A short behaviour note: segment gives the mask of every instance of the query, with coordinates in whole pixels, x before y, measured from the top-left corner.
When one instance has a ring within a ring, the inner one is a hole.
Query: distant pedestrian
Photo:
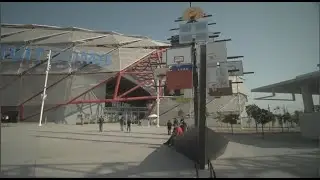
[[[123,127],[124,125],[124,117],[123,116],[121,117],[120,118],[119,120],[120,126],[121,131],[124,131]]]
[[[171,121],[169,120],[168,119],[167,125],[168,135],[171,135],[172,129],[172,125],[173,125]]]
[[[101,115],[98,122],[99,124],[99,132],[103,132],[103,127],[104,119]]]
[[[131,132],[131,126],[132,122],[130,118],[127,120],[127,132]]]
[[[181,118],[180,121],[180,125],[184,124],[184,118]]]
[[[174,126],[178,126],[179,122],[178,122],[177,118],[174,118],[173,124]]]
[[[186,132],[188,127],[186,122],[184,120],[180,125],[181,128],[183,132]]]
[[[82,126],[84,123],[84,121],[83,114],[80,114],[79,116],[81,123]]]
[[[171,136],[168,141],[163,144],[170,146],[174,145],[174,141],[176,138],[176,137],[184,135],[183,134],[183,132],[180,126],[176,125],[175,126],[173,132]]]

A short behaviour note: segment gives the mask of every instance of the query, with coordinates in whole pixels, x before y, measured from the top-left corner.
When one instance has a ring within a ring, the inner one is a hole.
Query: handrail
[[[213,166],[210,160],[208,160],[208,168],[210,172],[210,178],[216,178],[216,174],[214,170]]]
[[[194,164],[196,172],[196,178],[199,178],[199,171],[198,164],[195,162]]]

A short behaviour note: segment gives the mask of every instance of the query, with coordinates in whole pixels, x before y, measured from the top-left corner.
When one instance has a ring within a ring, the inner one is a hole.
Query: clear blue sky
[[[316,70],[316,65],[319,61],[319,21],[318,8],[316,4],[311,2],[301,3],[275,3],[259,2],[253,3],[215,2],[210,3],[193,3],[193,6],[200,6],[205,12],[215,15],[210,19],[218,24],[213,26],[211,30],[222,32],[222,36],[226,38],[232,38],[232,42],[228,42],[228,56],[241,55],[245,56],[244,63],[245,71],[253,71],[256,73],[247,77],[245,84],[249,89],[289,79],[301,74]],[[127,34],[136,34],[148,36],[157,40],[165,40],[173,34],[169,29],[179,26],[172,21],[180,16],[185,9],[190,5],[186,2],[182,3],[158,2],[149,3],[125,2],[111,2],[99,3],[95,2],[61,3],[31,3],[13,2],[11,3],[2,3],[2,21],[6,23],[29,24],[40,24],[62,26],[66,27],[71,26],[99,30],[112,30]],[[285,103],[289,109],[293,109],[301,107],[301,99],[296,102],[291,102]],[[269,103],[273,106],[283,104],[283,102],[257,101],[254,102],[265,107]],[[250,93],[251,98],[253,94]]]

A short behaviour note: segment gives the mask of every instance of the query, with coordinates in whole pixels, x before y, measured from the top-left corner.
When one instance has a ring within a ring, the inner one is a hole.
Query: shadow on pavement
[[[58,177],[56,176],[49,175],[45,176],[40,176],[35,172],[39,169],[43,169],[48,170],[52,172],[56,171],[55,173],[59,172],[68,173],[77,173],[76,177],[82,177],[87,174],[87,171],[80,170],[76,170],[69,167],[76,166],[86,166],[90,165],[95,166],[102,166],[111,170],[116,171],[117,171],[117,167],[128,167],[132,162],[125,163],[121,162],[114,162],[112,163],[80,163],[48,164],[39,164],[33,163],[35,164],[15,165],[2,165],[1,171],[0,174],[0,178],[19,178],[42,177]],[[89,176],[96,176],[96,174],[92,174]],[[100,169],[96,169],[98,174]]]
[[[262,139],[261,134],[253,133],[241,133],[237,134],[225,133],[218,132],[218,134],[225,136],[230,142],[240,143],[241,144],[250,145],[263,148],[290,148],[294,149],[305,148],[317,148],[318,146],[318,142],[316,141],[305,138],[302,137],[300,133],[293,133],[295,132],[287,133],[266,133],[264,137],[264,139]]]
[[[103,134],[103,132],[107,132],[109,131],[104,131],[101,133],[93,133],[77,132],[69,132],[53,131],[38,131],[36,132],[48,133],[63,134],[67,134],[84,135],[89,135],[100,136],[117,137],[127,137],[131,138],[146,139],[157,139],[166,140],[170,137],[156,137],[152,136],[154,137],[137,136],[127,135],[128,136],[122,135],[107,134]],[[134,134],[134,132],[130,132],[132,133],[127,133],[130,134]],[[124,132],[119,131],[118,134],[119,132],[124,133]]]
[[[9,178],[20,177],[26,178],[29,177],[40,177],[37,173],[39,168],[49,170],[52,174],[44,177],[55,177],[54,172],[77,173],[76,177],[94,177],[107,178],[134,177],[138,178],[169,177],[175,177],[186,178],[195,176],[195,172],[192,162],[183,156],[177,153],[173,150],[164,146],[161,146],[143,160],[138,166],[136,162],[93,163],[77,163],[55,164],[38,164],[16,165],[2,165],[0,175],[1,178],[11,177]],[[237,158],[219,159],[213,163],[218,178],[292,178],[296,177],[307,178],[314,178],[318,177],[318,174],[320,158],[319,153],[315,152],[311,153],[306,153],[266,156],[259,156],[243,158],[241,157]],[[75,170],[69,167],[83,165],[81,166],[93,165],[98,167],[89,172],[81,170]],[[100,173],[105,169],[108,169],[111,173],[105,174]]]
[[[195,171],[193,162],[182,155],[176,152],[172,149],[166,146],[162,145],[162,146],[158,148],[144,159],[139,165],[129,168],[125,170],[115,172],[107,174],[96,176],[95,177],[115,178],[124,177],[148,178],[180,177],[195,177]],[[96,174],[93,172],[89,174]]]
[[[147,178],[148,177],[193,177],[195,173],[193,162],[189,160],[183,156],[177,153],[173,150],[165,146],[161,146],[149,155],[139,164],[139,166],[137,162],[126,162],[104,163],[77,163],[55,164],[32,164],[32,163],[24,165],[2,165],[0,176],[2,178],[11,177],[9,178],[18,177],[40,177],[39,173],[39,169],[45,169],[50,171],[50,175],[44,176],[43,177],[61,177],[61,174],[76,174],[75,177],[98,177],[102,178],[141,177]],[[72,166],[87,166],[90,165],[94,165],[98,166],[89,172],[82,170],[78,170],[72,169]],[[110,173],[105,174],[100,173],[107,169]],[[59,173],[60,175],[54,176],[54,173]]]
[[[235,158],[231,158],[215,160],[213,164],[218,178],[253,178],[257,177],[266,178],[291,178],[295,177],[306,178],[313,178],[318,177],[318,171],[320,167],[320,152],[311,152],[309,153],[303,153],[280,155],[264,156],[260,156],[241,158],[243,157]]]
[[[163,142],[157,143],[150,143],[138,142],[122,141],[103,140],[90,139],[76,138],[66,137],[62,137],[46,136],[37,135],[34,137],[39,138],[45,138],[56,139],[67,140],[71,140],[88,141],[94,142],[111,143],[117,143],[136,145],[149,145],[150,147],[154,146],[158,146],[159,147],[162,143]]]
[[[137,132],[133,129],[135,128],[132,128],[131,134],[135,134],[150,135],[167,135],[167,132],[165,131],[162,133],[158,133],[144,132]],[[103,132],[114,132],[118,133],[122,131],[118,130],[106,130]],[[92,132],[94,132],[93,130]]]

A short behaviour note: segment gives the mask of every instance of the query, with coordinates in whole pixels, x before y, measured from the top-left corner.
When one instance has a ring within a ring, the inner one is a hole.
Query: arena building
[[[85,119],[85,123],[95,123],[98,116],[105,115],[109,122],[116,120],[118,115],[125,112],[136,119],[143,119],[155,110],[156,91],[152,64],[161,62],[162,52],[169,48],[170,44],[153,40],[147,37],[124,35],[116,32],[98,31],[72,27],[65,28],[61,27],[38,25],[1,24],[1,53],[0,76],[0,103],[2,115],[8,115],[12,121],[29,122],[35,122],[39,121],[42,93],[44,88],[47,54],[51,49],[51,66],[48,77],[47,90],[47,96],[44,108],[44,116],[45,122],[50,122],[70,124],[78,124],[80,115]],[[239,88],[239,94],[214,100],[208,100],[208,111],[217,111],[221,109],[225,111],[243,111],[246,100],[246,92],[242,92],[244,88]],[[169,98],[161,98],[160,111],[160,119],[162,125],[169,119],[177,116],[176,110],[182,109],[189,112],[192,103],[182,103]],[[160,89],[160,96],[164,93]],[[235,97],[239,98],[235,102]]]

